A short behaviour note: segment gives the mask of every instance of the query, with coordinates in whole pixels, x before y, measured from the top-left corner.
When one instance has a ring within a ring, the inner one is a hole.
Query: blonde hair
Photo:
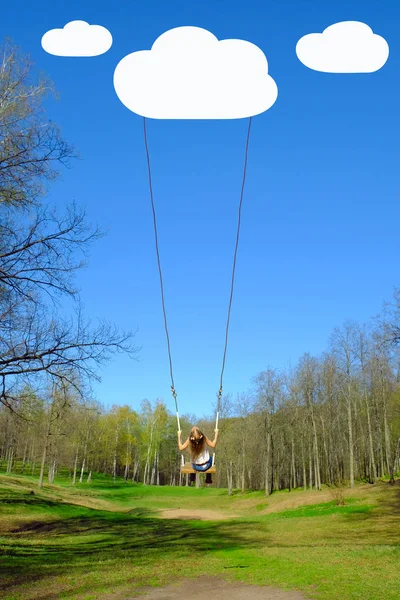
[[[205,436],[197,427],[193,427],[190,433],[189,439],[190,445],[190,451],[191,459],[194,460],[201,454],[206,444]]]

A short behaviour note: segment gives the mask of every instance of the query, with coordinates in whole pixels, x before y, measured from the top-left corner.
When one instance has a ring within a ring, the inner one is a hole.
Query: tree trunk
[[[243,438],[242,443],[242,463],[241,482],[241,490],[243,494],[245,490],[245,476],[246,468],[245,445],[245,441]]]
[[[157,454],[155,451],[154,457],[152,469],[151,474],[150,485],[154,485],[155,484],[156,472],[156,466]]]
[[[395,472],[399,471],[400,469],[400,436],[397,441],[395,457],[394,464],[394,468]]]
[[[353,430],[352,415],[351,398],[350,385],[348,389],[347,406],[347,411],[348,433],[349,455],[349,464],[350,488],[354,488],[355,483],[354,472],[354,453]]]
[[[276,456],[274,468],[275,473],[274,478],[274,485],[273,489],[278,492],[280,488],[280,456],[279,447],[277,447],[275,453],[275,458]]]
[[[81,467],[81,471],[79,481],[81,483],[83,482],[83,478],[86,462],[86,456],[84,456]]]
[[[379,443],[379,453],[380,473],[380,477],[384,477],[385,473],[384,461],[383,440],[383,438],[381,426],[379,422],[378,423]]]
[[[316,425],[314,415],[314,410],[312,402],[313,399],[309,400],[311,423],[312,421],[313,441],[314,468],[314,476],[315,486],[317,490],[321,489],[320,476],[319,458],[318,441]]]
[[[292,437],[291,445],[292,455],[291,465],[292,471],[292,485],[293,489],[297,489],[296,472],[295,455],[294,438]]]
[[[270,491],[270,465],[271,455],[270,457],[271,451],[271,434],[269,430],[267,433],[266,457],[265,462],[265,495],[269,497]]]
[[[41,464],[41,468],[39,478],[38,487],[40,490],[43,486],[44,473],[47,455],[48,447],[50,442],[51,428],[51,421],[52,415],[53,405],[51,405],[49,410],[48,423],[43,451]]]
[[[228,464],[227,469],[227,473],[228,491],[228,495],[231,496],[233,491],[233,465],[231,460]]]
[[[385,445],[386,459],[387,469],[389,473],[390,479],[390,483],[394,485],[394,473],[392,455],[390,439],[390,435],[387,414],[387,408],[385,398],[383,401],[383,409],[384,429]]]
[[[148,484],[149,478],[151,454],[152,447],[153,431],[153,425],[151,425],[150,433],[150,437],[147,450],[147,455],[145,467],[144,472],[143,482],[145,485]]]
[[[240,489],[240,472],[239,461],[237,461],[236,464],[235,474],[236,482],[236,488],[239,489]]]
[[[72,481],[72,485],[75,485],[76,483],[76,478],[78,459],[79,447],[77,444],[76,449],[76,451],[74,463],[73,477]]]
[[[303,482],[303,488],[305,492],[307,489],[306,467],[305,455],[304,444],[304,436],[302,433],[301,439],[302,459]]]
[[[134,482],[138,472],[139,468],[139,461],[136,459],[135,459],[133,471],[132,480]]]
[[[53,484],[54,482],[56,470],[56,460],[54,457],[49,465],[48,478],[50,484]]]
[[[126,482],[129,476],[129,470],[131,459],[131,453],[132,455],[131,449],[130,428],[130,423],[128,419],[127,424],[127,429],[128,435],[127,439],[126,452],[125,465],[124,478]]]
[[[369,456],[371,468],[370,471],[370,476],[373,482],[376,483],[377,477],[375,459],[373,443],[373,438],[371,425],[370,410],[369,403],[367,398],[365,395],[365,401],[367,421],[368,434],[369,450]]]
[[[114,483],[116,482],[117,464],[117,454],[119,435],[119,428],[118,423],[116,427],[115,440],[114,454],[113,461],[113,475]]]
[[[13,463],[14,457],[14,448],[15,447],[11,446],[8,451],[7,464],[7,468],[6,473],[9,474],[12,472]]]
[[[26,443],[24,447],[24,452],[23,457],[21,470],[21,474],[23,474],[25,469],[26,461],[27,463],[27,455],[28,453],[29,441],[27,437]]]
[[[330,464],[330,458],[328,450],[325,429],[325,425],[323,417],[322,416],[320,417],[322,428],[322,436],[324,449],[325,461],[325,468],[324,481],[328,480],[328,484],[332,484],[332,482]]]
[[[31,448],[30,451],[30,462],[32,466],[31,475],[33,476],[35,472],[36,465],[35,456],[35,440],[33,437],[32,442]]]
[[[47,444],[45,444],[44,447],[42,456],[41,467],[39,478],[38,487],[39,489],[43,487],[44,471],[46,462],[47,452]]]

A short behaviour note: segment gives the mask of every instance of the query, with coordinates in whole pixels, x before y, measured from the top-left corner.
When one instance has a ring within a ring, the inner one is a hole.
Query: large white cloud
[[[114,84],[117,95],[123,104],[132,111],[142,116],[157,119],[239,119],[259,114],[270,108],[276,100],[278,91],[275,81],[268,74],[268,62],[260,48],[249,42],[236,39],[228,39],[220,41],[210,32],[202,28],[186,26],[169,30],[156,39],[151,50],[138,51],[124,57],[117,66],[114,73]]]
[[[370,27],[364,23],[356,21],[346,21],[331,25],[321,33],[313,33],[306,35],[299,40],[296,47],[296,52],[299,59],[303,64],[313,70],[330,73],[370,73],[379,70],[387,61],[389,54],[389,46],[384,38],[374,33]]]
[[[76,20],[68,23],[61,29],[53,29],[44,34],[41,41],[42,46],[45,51],[56,56],[81,57],[90,57],[100,55],[108,51],[112,44],[112,38],[111,34],[105,27],[98,25],[91,25],[84,21]]]

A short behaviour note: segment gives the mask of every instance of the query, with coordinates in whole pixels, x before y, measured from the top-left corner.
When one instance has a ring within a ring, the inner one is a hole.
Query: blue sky
[[[215,0],[163,2],[150,0],[103,2],[27,2],[3,9],[0,25],[2,37],[9,36],[54,80],[61,101],[48,103],[49,116],[59,124],[66,139],[77,147],[81,156],[51,189],[50,200],[61,207],[72,200],[85,207],[90,220],[109,232],[93,249],[88,270],[78,276],[87,316],[111,320],[126,329],[137,329],[136,343],[142,346],[138,362],[119,355],[102,370],[102,384],[95,387],[97,398],[106,405],[128,404],[137,409],[142,398],[163,398],[173,411],[153,236],[141,118],[124,107],[113,90],[113,72],[118,62],[129,52],[150,48],[157,37],[172,27],[191,25],[206,28],[219,38],[241,38],[257,44],[267,56],[270,73],[277,83],[280,94],[273,108],[253,120],[248,169],[224,389],[234,395],[249,388],[252,378],[268,365],[281,368],[295,363],[303,352],[318,354],[326,349],[331,330],[348,318],[363,321],[377,313],[399,283],[398,227],[400,212],[399,202],[400,4],[374,1],[249,0],[245,2]],[[174,368],[181,413],[210,414],[219,382],[247,121],[150,121],[148,129]],[[378,73],[349,75],[319,73],[308,69],[296,58],[295,47],[300,37],[343,20],[361,20],[389,42],[391,56]],[[92,59],[60,58],[45,53],[39,44],[43,33],[77,19],[108,27],[114,39],[110,52]]]

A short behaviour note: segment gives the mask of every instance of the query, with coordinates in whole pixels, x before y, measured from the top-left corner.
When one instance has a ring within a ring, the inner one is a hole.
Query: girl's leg
[[[206,479],[205,483],[208,484],[212,484],[212,477],[211,473],[206,473]]]
[[[190,483],[192,483],[196,481],[196,474],[194,473],[190,473]]]

